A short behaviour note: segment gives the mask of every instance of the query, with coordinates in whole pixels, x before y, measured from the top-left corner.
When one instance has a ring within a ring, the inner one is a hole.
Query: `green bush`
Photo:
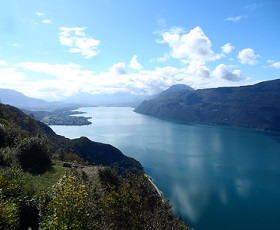
[[[87,203],[89,202],[86,187],[82,180],[76,175],[72,173],[68,173],[61,178],[56,184],[53,188],[49,196],[45,196],[45,200],[41,203],[41,215],[42,219],[41,226],[44,229],[78,229],[84,229],[86,218],[87,220]],[[47,206],[43,205],[47,203]]]
[[[38,174],[46,172],[51,166],[51,160],[50,160],[48,148],[47,143],[45,140],[38,137],[30,137],[23,139],[17,147],[17,154],[19,162],[23,170],[31,173]]]

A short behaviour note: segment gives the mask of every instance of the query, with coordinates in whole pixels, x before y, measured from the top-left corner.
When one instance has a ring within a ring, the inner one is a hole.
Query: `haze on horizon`
[[[2,2],[0,14],[0,88],[14,89],[29,96],[50,100],[58,100],[77,93],[107,94],[119,92],[135,94],[155,94],[175,84],[185,84],[196,89],[223,86],[247,85],[262,81],[280,78],[280,48],[279,44],[280,30],[280,3],[276,0],[218,1],[195,0],[185,1],[175,0],[171,1],[147,0],[139,1],[87,0],[80,2],[72,0],[48,1],[12,0]]]

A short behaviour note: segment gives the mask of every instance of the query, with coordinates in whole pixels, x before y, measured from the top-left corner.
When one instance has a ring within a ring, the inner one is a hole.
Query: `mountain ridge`
[[[158,96],[164,96],[168,95],[172,93],[179,92],[183,90],[194,91],[194,89],[187,85],[183,84],[176,84],[169,87],[169,88],[165,90],[158,94]]]
[[[184,90],[172,93],[165,97],[160,96],[154,99],[142,102],[134,111],[138,113],[154,116],[160,118],[208,124],[229,125],[267,130],[280,131],[280,79],[267,81],[253,85],[236,87],[223,87],[208,89],[200,89],[193,91],[188,91]]]

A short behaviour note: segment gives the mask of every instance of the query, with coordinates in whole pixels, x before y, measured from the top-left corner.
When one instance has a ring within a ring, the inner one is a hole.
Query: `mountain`
[[[43,108],[48,107],[52,104],[48,102],[43,100],[33,98],[26,96],[22,93],[19,92],[15,90],[9,89],[0,89],[0,96],[1,102],[6,104],[10,104],[19,108],[34,109],[39,108]]]
[[[183,90],[194,91],[194,89],[189,86],[188,86],[184,84],[178,84],[174,85],[170,87],[164,91],[159,94],[158,96],[166,96],[172,93],[174,93],[179,92]]]
[[[224,87],[209,89],[203,89],[192,91],[184,90],[167,94],[162,94],[154,99],[142,102],[134,111],[138,113],[155,116],[161,118],[181,121],[202,123],[209,124],[230,125],[268,130],[280,131],[280,79],[276,80],[262,82],[254,85],[237,87]]]
[[[121,92],[109,94],[94,94],[83,92],[79,93],[71,96],[65,99],[64,98],[64,102],[69,103],[78,103],[82,102],[87,104],[91,106],[126,106],[135,107],[141,103],[141,102],[146,99],[150,97],[146,95],[144,95],[134,94]]]
[[[61,101],[54,102],[50,102],[43,100],[29,97],[15,90],[9,89],[0,88],[0,101],[4,104],[9,104],[13,106],[17,107],[21,109],[33,111],[52,111],[60,109],[71,110],[83,107],[94,106],[126,106],[135,107],[139,105],[143,100],[153,98],[154,96],[136,94],[126,93],[121,92],[109,94],[94,94],[83,92],[81,92],[66,98]]]
[[[55,110],[59,108],[63,108],[67,109],[67,108],[71,109],[71,108],[75,109],[80,107],[85,106],[85,103],[81,103],[73,104],[75,103],[55,102],[50,102],[40,99],[29,97],[18,91],[11,89],[0,88],[0,101],[4,104],[8,104],[16,107],[22,109],[36,111],[42,110],[46,110],[50,111]]]

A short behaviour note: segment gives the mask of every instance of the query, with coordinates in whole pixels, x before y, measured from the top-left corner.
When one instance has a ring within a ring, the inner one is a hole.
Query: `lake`
[[[79,109],[86,112],[85,116],[91,116],[92,125],[86,126],[50,126],[56,133],[71,138],[86,136],[92,140],[111,144],[117,147],[126,155],[137,159],[144,167],[146,173],[152,177],[154,182],[172,204],[174,212],[179,215],[191,226],[198,230],[213,230],[224,229],[228,230],[239,229],[280,229],[280,134],[256,130],[232,127],[181,123],[172,122],[134,113],[132,108],[120,107],[94,107]]]

